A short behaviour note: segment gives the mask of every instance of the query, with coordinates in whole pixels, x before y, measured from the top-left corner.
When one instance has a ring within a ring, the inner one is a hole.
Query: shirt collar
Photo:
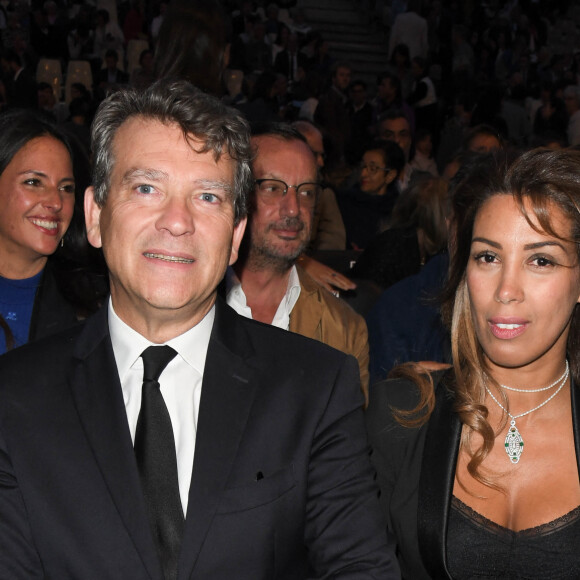
[[[299,297],[301,288],[297,270],[295,265],[293,265],[290,272],[287,288],[285,296],[286,304],[286,309],[289,314],[291,312]]]
[[[149,346],[154,344],[136,331],[119,318],[114,309],[111,298],[109,299],[108,312],[108,320],[110,335],[119,376],[122,382],[128,371],[140,357],[142,352]],[[195,326],[184,333],[164,343],[175,349],[184,361],[199,372],[203,376],[207,351],[215,317],[215,304],[202,320]]]
[[[226,297],[228,304],[233,299],[240,303],[243,307],[247,307],[247,302],[245,294],[242,289],[241,283],[232,266],[227,267],[225,277]]]
[[[272,325],[288,330],[289,317],[300,295],[301,289],[298,273],[295,264],[290,270],[286,291],[273,320]],[[226,284],[226,289],[227,303],[231,306],[239,313],[247,317],[251,317],[251,312],[247,305],[247,300],[240,281],[232,267],[228,267],[225,278]]]

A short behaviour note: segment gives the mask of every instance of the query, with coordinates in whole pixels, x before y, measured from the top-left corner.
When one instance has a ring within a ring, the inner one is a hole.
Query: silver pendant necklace
[[[518,463],[524,448],[524,441],[519,431],[516,426],[516,419],[529,414],[541,408],[554,398],[558,394],[565,384],[569,375],[569,365],[566,359],[566,367],[563,375],[557,380],[547,387],[536,389],[516,389],[500,385],[502,388],[519,392],[539,392],[547,390],[554,387],[560,383],[558,388],[549,398],[539,405],[523,413],[516,415],[512,415],[498,400],[492,393],[486,384],[485,389],[490,396],[496,403],[511,419],[510,425],[505,440],[505,449],[510,461],[514,464]]]

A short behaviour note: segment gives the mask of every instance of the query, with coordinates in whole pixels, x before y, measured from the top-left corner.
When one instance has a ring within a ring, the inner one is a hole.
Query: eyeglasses
[[[308,182],[296,185],[287,185],[283,180],[269,179],[257,179],[255,182],[258,194],[264,203],[269,204],[274,204],[278,202],[285,196],[289,189],[294,188],[297,193],[297,198],[300,204],[304,204],[305,207],[313,207],[316,201],[319,186],[318,183]]]
[[[361,163],[359,166],[361,172],[366,169],[369,174],[372,175],[376,174],[378,170],[386,171],[386,172],[390,171],[390,168],[382,167],[376,165],[371,163],[372,164],[367,164]]]

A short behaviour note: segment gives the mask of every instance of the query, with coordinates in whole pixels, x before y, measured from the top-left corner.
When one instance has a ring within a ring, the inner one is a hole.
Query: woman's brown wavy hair
[[[504,152],[481,158],[467,165],[456,178],[451,200],[453,217],[450,235],[453,239],[448,280],[442,294],[442,316],[451,333],[453,368],[452,379],[446,383],[455,393],[454,408],[462,423],[461,449],[467,452],[470,458],[467,468],[473,478],[495,489],[501,489],[490,474],[482,473],[480,465],[492,449],[496,435],[487,419],[488,411],[484,404],[486,382],[492,380],[487,373],[483,353],[474,330],[466,280],[466,270],[470,258],[473,227],[477,214],[484,203],[494,195],[512,195],[532,228],[562,239],[561,235],[554,231],[550,219],[550,208],[558,207],[572,224],[570,235],[566,240],[576,244],[580,264],[580,151],[536,149],[515,157]],[[435,399],[432,378],[412,365],[401,365],[390,376],[405,377],[414,381],[420,389],[421,397],[418,407],[410,411],[395,410],[396,417],[404,426],[415,427],[426,423],[434,407]],[[567,343],[570,371],[576,385],[580,384],[580,310],[577,304],[573,312]],[[472,433],[478,433],[484,442],[475,450],[471,444]],[[541,229],[536,228],[525,208],[530,208]],[[504,395],[502,404],[507,408],[508,403]],[[500,429],[504,428],[507,421],[506,415]]]

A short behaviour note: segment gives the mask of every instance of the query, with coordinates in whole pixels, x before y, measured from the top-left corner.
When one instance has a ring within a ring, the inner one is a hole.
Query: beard
[[[248,265],[257,270],[274,270],[281,273],[285,272],[290,269],[307,246],[309,239],[304,235],[306,232],[306,225],[303,220],[298,217],[289,217],[269,224],[261,236],[253,232],[250,224],[250,232],[251,246],[249,249],[249,256]],[[283,242],[277,244],[267,234],[275,229],[282,229],[294,231],[302,235],[291,244],[285,247]]]

